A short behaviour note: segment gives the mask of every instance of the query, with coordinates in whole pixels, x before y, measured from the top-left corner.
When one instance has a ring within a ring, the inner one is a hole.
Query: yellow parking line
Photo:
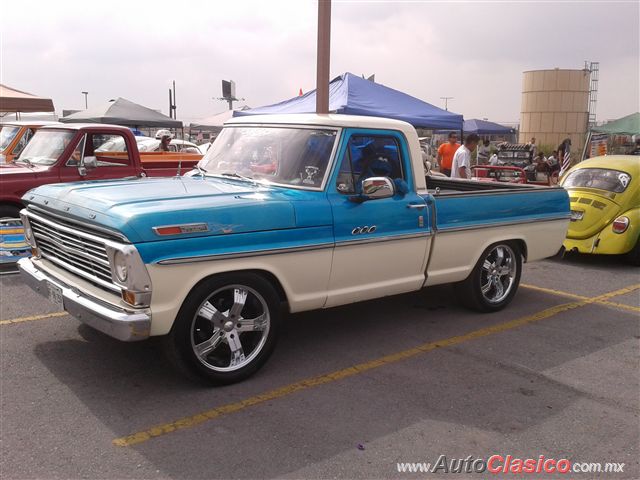
[[[520,284],[521,287],[546,293],[558,296],[580,300],[586,300],[591,298],[588,297],[563,291],[555,290],[528,284]],[[635,312],[640,312],[640,307],[602,300],[599,300],[594,303],[611,307],[623,309]],[[629,291],[633,291],[639,287],[637,286]]]
[[[67,312],[54,312],[54,313],[39,315],[23,317],[7,320],[0,320],[0,325],[8,325],[26,322],[32,321],[43,320],[51,318],[64,316],[69,315]]]
[[[552,307],[539,312],[504,323],[476,330],[466,334],[420,345],[413,348],[392,354],[330,373],[309,378],[233,403],[220,406],[195,415],[186,417],[119,438],[112,441],[115,446],[124,447],[143,443],[153,438],[165,435],[175,431],[193,427],[222,416],[237,412],[264,402],[281,398],[303,390],[350,377],[377,368],[411,358],[438,348],[456,345],[475,339],[484,337],[548,318],[563,312],[630,292],[640,288],[639,284],[602,295]]]

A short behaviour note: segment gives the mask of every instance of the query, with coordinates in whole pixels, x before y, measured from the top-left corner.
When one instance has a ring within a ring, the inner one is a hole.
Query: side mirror
[[[81,176],[86,176],[89,170],[92,170],[98,167],[96,156],[85,156],[82,160],[81,164],[78,167],[78,171]]]
[[[395,187],[393,181],[387,177],[370,177],[362,181],[362,194],[349,197],[350,200],[356,203],[361,203],[367,200],[372,200],[392,197],[395,193]]]

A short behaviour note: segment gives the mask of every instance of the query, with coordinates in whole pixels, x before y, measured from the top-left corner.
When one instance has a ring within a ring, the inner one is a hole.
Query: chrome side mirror
[[[96,156],[87,156],[83,158],[81,163],[78,167],[78,171],[81,176],[86,176],[89,170],[92,170],[98,167]]]
[[[387,177],[370,177],[362,181],[362,185],[361,194],[349,197],[349,200],[356,203],[361,203],[365,201],[392,197],[395,193],[395,187],[393,181]]]

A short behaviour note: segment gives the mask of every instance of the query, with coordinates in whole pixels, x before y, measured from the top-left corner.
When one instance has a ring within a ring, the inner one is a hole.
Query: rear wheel
[[[170,359],[183,371],[194,374],[215,384],[228,384],[240,381],[255,373],[267,360],[275,346],[280,320],[280,303],[277,293],[271,284],[261,276],[249,273],[219,275],[207,280],[198,285],[186,299],[166,340],[166,344]]]
[[[522,256],[519,248],[516,244],[509,242],[501,242],[490,246],[484,251],[469,277],[465,280],[456,285],[456,292],[461,303],[467,307],[482,312],[491,312],[501,310],[510,303],[517,290],[520,280],[522,265]]]

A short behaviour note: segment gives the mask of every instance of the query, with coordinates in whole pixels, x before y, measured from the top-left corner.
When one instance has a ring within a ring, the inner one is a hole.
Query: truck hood
[[[46,166],[36,165],[29,167],[20,163],[0,163],[0,177],[2,182],[9,181],[15,178],[31,176],[36,177],[41,173],[48,171],[50,167]]]
[[[272,188],[234,179],[190,177],[172,177],[168,178],[137,178],[115,181],[99,181],[49,185],[44,185],[27,193],[23,199],[27,204],[69,216],[86,224],[93,224],[121,232],[133,243],[166,239],[241,233],[292,228],[296,226],[296,216],[291,200],[284,189]],[[208,231],[170,236],[158,236],[153,227],[192,224],[206,223]]]

